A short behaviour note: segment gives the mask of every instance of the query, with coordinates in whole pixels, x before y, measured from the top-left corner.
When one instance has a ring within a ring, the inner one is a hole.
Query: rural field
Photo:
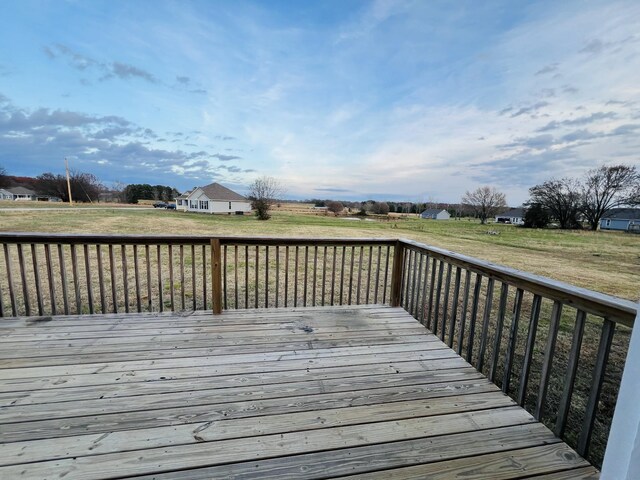
[[[277,211],[269,221],[259,221],[251,216],[217,216],[150,209],[127,210],[107,207],[99,210],[92,208],[59,206],[54,210],[39,206],[38,211],[13,211],[0,204],[0,231],[76,233],[137,234],[180,234],[314,237],[403,237],[552,278],[590,289],[636,301],[640,298],[640,284],[637,280],[640,269],[640,236],[614,232],[531,230],[500,224],[483,225],[466,219],[461,220],[431,221],[411,218],[382,221],[371,218],[357,220],[340,217],[304,215]]]

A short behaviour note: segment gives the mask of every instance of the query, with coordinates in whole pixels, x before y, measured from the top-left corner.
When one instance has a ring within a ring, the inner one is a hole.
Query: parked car
[[[168,210],[176,210],[176,205],[172,203],[168,203],[170,204],[167,204],[165,208]]]
[[[157,202],[153,204],[154,209],[155,208],[167,208],[167,203],[163,202]]]

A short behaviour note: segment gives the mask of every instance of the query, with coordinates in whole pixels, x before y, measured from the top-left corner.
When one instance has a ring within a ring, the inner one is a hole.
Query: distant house
[[[5,189],[10,192],[13,196],[13,200],[18,201],[32,201],[37,199],[37,195],[35,191],[20,186],[18,187],[13,187]]]
[[[450,219],[450,214],[444,209],[425,209],[420,215],[421,218],[425,219],[446,220]]]
[[[251,212],[251,203],[249,199],[217,183],[213,183],[202,187],[196,187],[192,190],[176,198],[176,207],[187,212],[198,212],[216,214],[243,214]]]
[[[600,221],[600,229],[605,230],[632,231],[638,229],[637,225],[640,225],[640,209],[636,208],[616,208],[606,213]]]
[[[13,200],[13,194],[7,190],[5,189],[0,189],[0,200]]]
[[[525,208],[514,208],[495,216],[495,221],[498,223],[504,223],[511,224],[520,225],[524,224],[524,220]]]

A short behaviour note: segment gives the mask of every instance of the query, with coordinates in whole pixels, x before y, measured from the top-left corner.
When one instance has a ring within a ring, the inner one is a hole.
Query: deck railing
[[[638,306],[634,303],[411,241],[392,239],[306,239],[241,237],[109,235],[76,235],[0,233],[3,257],[0,263],[0,316],[181,311],[211,309],[215,314],[227,309],[296,307],[387,303],[404,308],[452,348],[584,456],[598,464],[604,451],[629,337]]]

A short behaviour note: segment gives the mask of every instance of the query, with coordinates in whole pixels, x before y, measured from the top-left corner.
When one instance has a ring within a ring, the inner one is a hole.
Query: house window
[[[199,209],[204,210],[208,210],[208,201],[199,200]]]
[[[229,209],[230,211],[232,207],[231,202],[227,202],[229,203]]]
[[[190,208],[195,209],[197,209],[197,202],[193,200],[190,200]]]
[[[612,220],[608,219],[606,221],[606,226],[609,227],[611,223],[611,221]]]

